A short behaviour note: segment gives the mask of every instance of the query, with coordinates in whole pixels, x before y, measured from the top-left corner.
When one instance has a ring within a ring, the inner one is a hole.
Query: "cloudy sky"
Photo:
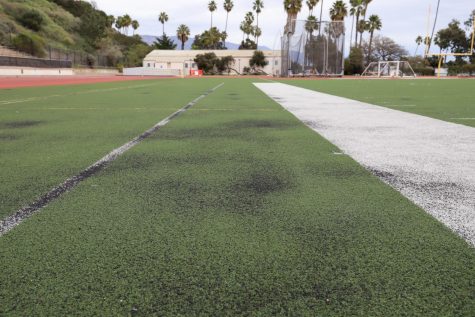
[[[162,11],[168,12],[170,19],[166,26],[166,33],[173,36],[179,24],[185,24],[190,27],[192,35],[200,33],[210,27],[210,14],[207,8],[208,0],[94,0],[100,9],[115,16],[127,13],[140,22],[139,34],[148,35],[156,35],[161,34],[161,25],[158,21],[158,14]],[[392,38],[404,46],[411,52],[415,49],[414,41],[417,35],[426,35],[429,4],[434,10],[438,0],[373,0],[369,8],[368,14],[378,14],[383,22],[383,28],[381,34]],[[278,39],[285,23],[286,15],[283,9],[283,0],[264,0],[264,9],[259,18],[263,33],[260,42],[270,48],[279,48],[279,43]],[[465,21],[475,6],[475,0],[441,0],[441,5],[438,28],[444,27],[454,18]],[[252,0],[234,0],[235,6],[229,17],[229,25],[228,29],[229,41],[239,43],[242,38],[242,34],[239,30],[239,25],[247,11],[252,10]],[[223,0],[217,0],[218,8],[214,15],[214,25],[224,30],[225,18],[226,14],[222,6]],[[334,0],[323,0],[323,12],[324,20],[328,18],[328,11]],[[309,10],[305,7],[300,14],[299,18],[305,19]],[[351,18],[347,18],[347,35],[349,39]],[[320,4],[316,10],[320,11]]]

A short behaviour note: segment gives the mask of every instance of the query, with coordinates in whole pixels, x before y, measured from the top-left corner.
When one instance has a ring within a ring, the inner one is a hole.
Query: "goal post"
[[[361,76],[369,77],[388,78],[393,78],[400,77],[398,78],[411,77],[413,78],[417,76],[414,71],[409,62],[405,61],[381,61],[377,62],[371,62],[367,67]]]

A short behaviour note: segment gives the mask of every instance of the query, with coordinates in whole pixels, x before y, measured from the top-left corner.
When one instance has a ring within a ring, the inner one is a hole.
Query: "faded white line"
[[[310,127],[341,149],[345,154],[349,155],[385,182],[400,192],[475,246],[475,128],[418,115],[325,94],[289,85],[261,83],[255,85]]]
[[[115,160],[121,155],[153,134],[161,128],[196,104],[201,100],[221,87],[224,83],[221,84],[209,90],[155,125],[140,135],[120,147],[115,149],[95,163],[77,175],[70,178],[44,195],[35,200],[33,203],[19,210],[12,215],[7,217],[0,222],[0,237],[8,232],[35,213],[39,212],[40,210],[59,197],[72,189],[84,180],[94,175],[106,167],[110,163]]]

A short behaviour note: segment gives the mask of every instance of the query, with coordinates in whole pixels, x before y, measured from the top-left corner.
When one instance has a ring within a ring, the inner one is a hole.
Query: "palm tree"
[[[317,5],[319,1],[320,0],[307,0],[306,3],[309,9],[309,17],[312,16],[313,16],[313,11],[314,9]]]
[[[209,2],[208,7],[208,8],[211,13],[211,25],[210,29],[214,28],[213,27],[213,12],[217,10],[217,5],[215,1],[213,0]]]
[[[423,37],[419,35],[419,37],[418,35],[415,41],[417,45],[414,56],[417,56],[417,52],[420,46],[424,41]]]
[[[122,33],[122,30],[124,26],[122,25],[124,25],[123,21],[124,21],[122,16],[118,16],[116,20],[115,21],[115,26],[120,33]]]
[[[348,14],[347,6],[346,5],[343,0],[337,0],[330,9],[330,17],[332,21],[343,21],[344,19]]]
[[[351,35],[350,39],[354,38],[353,37],[353,31],[354,27],[356,29],[355,36],[355,42],[354,46],[357,47],[358,45],[358,26],[360,23],[360,17],[362,12],[364,8],[363,4],[363,0],[350,0],[350,3],[352,7],[350,10],[350,14],[353,15],[354,19],[353,22]]]
[[[264,2],[261,0],[255,0],[253,4],[253,9],[256,13],[256,30],[259,30],[259,32],[255,32],[256,39],[256,43],[258,46],[259,40],[260,35],[261,37],[262,32],[260,28],[259,27],[259,15],[264,7]]]
[[[284,8],[287,14],[287,18],[286,31],[287,34],[291,34],[295,32],[296,19],[299,12],[301,11],[302,7],[302,0],[284,0]]]
[[[305,24],[305,28],[307,32],[308,34],[309,32],[310,37],[312,36],[314,31],[318,28],[318,25],[316,17],[312,15],[310,15],[307,19],[306,23]]]
[[[371,15],[368,20],[367,29],[368,30],[370,34],[370,38],[368,52],[368,56],[367,61],[369,64],[371,57],[372,49],[372,45],[374,33],[374,31],[379,30],[377,31],[381,30],[382,26],[382,22],[379,16],[377,15]],[[422,42],[422,37],[421,40]]]
[[[232,0],[225,0],[224,3],[223,7],[226,12],[226,18],[225,33],[227,36],[228,20],[229,14],[232,10],[234,6],[234,4]],[[224,47],[226,47],[226,44],[224,40]]]
[[[168,13],[162,12],[161,12],[158,19],[159,21],[162,25],[163,34],[165,34],[164,27],[165,23],[169,20],[169,18],[167,14]]]
[[[125,32],[128,36],[128,30],[132,23],[132,21],[131,17],[127,14],[123,16],[123,27],[125,28]]]
[[[363,0],[363,8],[362,12],[363,16],[363,21],[366,21],[366,17],[367,11],[369,4],[373,1],[371,0]],[[361,48],[363,34],[365,30],[366,29],[360,29],[360,40],[359,45]]]
[[[140,26],[139,22],[137,20],[133,20],[131,23],[131,25],[133,29],[133,35],[135,35],[135,32]]]
[[[325,1],[321,0],[321,6],[320,15],[319,19],[320,23],[321,24],[322,20],[323,14],[323,2]],[[320,26],[319,30],[319,34],[321,34],[322,26],[323,25],[321,25]]]
[[[189,27],[183,24],[182,24],[178,27],[177,32],[177,36],[181,42],[182,43],[181,48],[183,51],[185,47],[185,44],[188,40],[190,35],[190,31]]]

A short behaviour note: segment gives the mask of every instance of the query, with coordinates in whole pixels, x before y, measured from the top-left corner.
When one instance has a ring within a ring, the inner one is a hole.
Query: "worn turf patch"
[[[224,87],[150,138],[120,158],[96,176],[91,178],[0,239],[0,302],[0,315],[91,315],[194,316],[239,315],[272,316],[332,316],[471,315],[475,308],[475,253],[458,237],[345,155],[332,155],[339,150],[284,111],[254,112],[255,107],[276,110],[280,107],[255,89],[248,80],[229,79]],[[247,121],[287,122],[288,128],[257,128],[229,129],[230,124]],[[211,109],[235,108],[240,111],[198,111],[200,107]],[[240,101],[229,101],[228,93],[240,93]],[[204,131],[214,137],[205,137],[197,131]]]

